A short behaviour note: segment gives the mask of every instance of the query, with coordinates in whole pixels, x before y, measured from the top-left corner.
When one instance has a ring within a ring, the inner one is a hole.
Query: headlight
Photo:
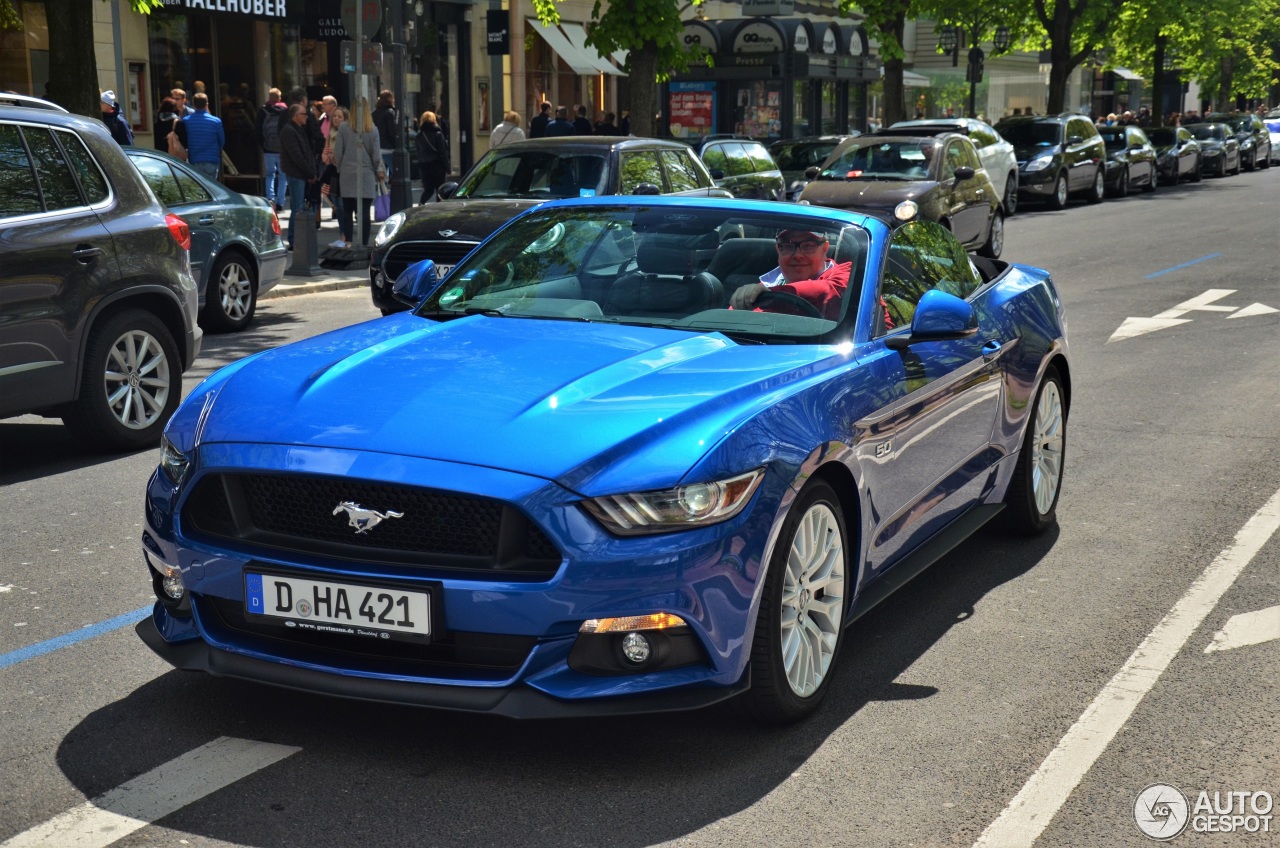
[[[161,452],[159,467],[166,477],[175,485],[180,485],[190,464],[189,459],[170,442],[167,437],[162,437],[161,444]]]
[[[404,223],[406,219],[404,212],[396,212],[387,218],[383,223],[374,240],[375,247],[380,247],[384,245],[397,233],[399,229]]]
[[[1052,162],[1052,156],[1041,156],[1028,161],[1024,168],[1025,172],[1033,172],[1042,170],[1050,166]]]
[[[1242,149],[1251,149],[1255,143],[1252,138],[1243,142]]]
[[[640,535],[667,532],[709,525],[732,518],[744,508],[764,476],[764,469],[760,468],[725,480],[679,486],[671,489],[588,498],[583,503],[588,512],[610,531],[618,535]]]

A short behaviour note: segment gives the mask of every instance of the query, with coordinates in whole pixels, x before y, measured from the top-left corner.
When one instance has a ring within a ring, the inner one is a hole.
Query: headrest
[[[642,245],[636,255],[639,271],[646,274],[673,276],[688,276],[696,271],[697,251],[687,249],[647,246]]]

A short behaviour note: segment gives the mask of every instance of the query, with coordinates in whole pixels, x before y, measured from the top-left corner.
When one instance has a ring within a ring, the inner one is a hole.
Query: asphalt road
[[[1280,845],[1280,810],[1261,809],[1280,794],[1280,380],[1280,168],[1056,212],[1027,207],[1008,222],[1006,257],[1051,269],[1068,309],[1075,384],[1058,532],[1027,542],[984,531],[852,627],[828,702],[810,722],[781,730],[750,726],[718,710],[650,717],[532,724],[341,701],[172,671],[139,642],[130,626],[152,596],[139,548],[142,495],[156,452],[104,458],[81,451],[57,424],[23,417],[0,426],[0,845],[472,846],[1137,846],[1151,843],[1135,824],[1135,799],[1152,783],[1181,790],[1192,821],[1174,845]],[[266,300],[248,333],[210,338],[189,383],[241,355],[376,316],[360,289]],[[1194,832],[1233,822],[1264,832]]]

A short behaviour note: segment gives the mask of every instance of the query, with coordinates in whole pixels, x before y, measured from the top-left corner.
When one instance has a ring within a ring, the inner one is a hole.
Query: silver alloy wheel
[[[143,430],[155,423],[165,411],[170,391],[170,364],[158,339],[145,331],[136,329],[125,332],[112,344],[103,376],[105,393],[112,415],[125,427],[132,430]]]
[[[815,503],[803,515],[795,532],[788,555],[782,583],[780,619],[782,660],[789,687],[798,697],[807,697],[815,693],[830,671],[841,630],[844,607],[845,559],[842,534],[835,515],[825,503]]]
[[[1063,207],[1067,204],[1069,192],[1067,179],[1065,175],[1060,175],[1055,188],[1056,194],[1056,201],[1059,208]]]
[[[243,320],[248,313],[252,303],[253,293],[249,271],[239,261],[233,260],[224,265],[218,281],[218,296],[222,311],[229,320],[236,321]]]
[[[1100,200],[1105,196],[1105,182],[1103,173],[1100,168],[1095,175],[1093,199]]]
[[[1018,203],[1018,191],[1016,177],[1011,175],[1006,182],[1004,202],[1005,211],[1007,215],[1011,215],[1015,214]]]
[[[1044,384],[1035,414],[1031,447],[1032,488],[1037,511],[1042,515],[1047,514],[1053,506],[1061,480],[1064,439],[1064,420],[1062,399],[1057,382],[1049,381]]]

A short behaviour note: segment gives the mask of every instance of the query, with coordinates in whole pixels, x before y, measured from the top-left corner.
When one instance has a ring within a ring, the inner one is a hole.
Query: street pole
[[[396,116],[392,168],[389,178],[390,182],[390,206],[393,213],[412,206],[412,188],[410,174],[411,165],[407,143],[406,129],[407,79],[407,51],[404,34],[404,0],[389,0],[391,68],[391,88],[396,104]]]

